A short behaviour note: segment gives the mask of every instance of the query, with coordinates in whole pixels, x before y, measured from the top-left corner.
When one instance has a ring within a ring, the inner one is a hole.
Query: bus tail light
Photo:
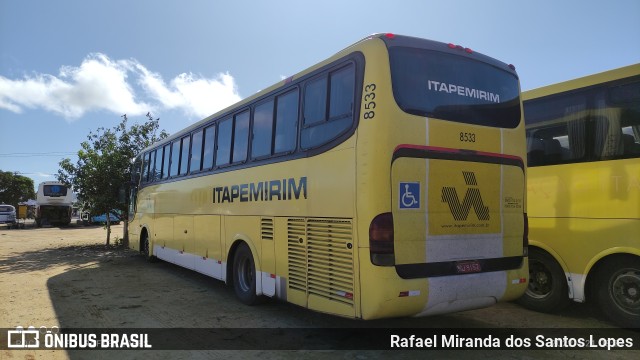
[[[392,213],[383,213],[376,216],[371,222],[369,230],[370,250],[371,260],[374,265],[385,266],[391,266],[395,264],[394,255],[394,230]]]
[[[528,217],[527,213],[523,213],[524,221],[523,243],[523,256],[528,256],[528,234],[529,230]]]

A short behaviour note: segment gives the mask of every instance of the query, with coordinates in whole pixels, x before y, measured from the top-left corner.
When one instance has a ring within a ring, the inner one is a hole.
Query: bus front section
[[[360,196],[359,214],[366,213],[365,207],[374,209],[369,226],[369,271],[362,269],[362,297],[382,297],[386,301],[368,302],[377,306],[362,305],[363,318],[434,315],[490,306],[499,301],[516,299],[525,291],[528,274],[526,258],[525,168],[523,160],[525,152],[524,135],[518,79],[513,67],[460,46],[406,37],[384,35],[383,39],[388,53],[388,73],[378,71],[365,73],[365,85],[390,83],[390,89],[378,86],[377,119],[361,119],[361,137],[368,135],[378,139],[377,150],[368,152],[363,138],[361,154],[372,153],[379,155],[387,175],[367,181],[370,191],[386,195],[369,201]],[[367,103],[366,87],[363,92],[364,107]]]

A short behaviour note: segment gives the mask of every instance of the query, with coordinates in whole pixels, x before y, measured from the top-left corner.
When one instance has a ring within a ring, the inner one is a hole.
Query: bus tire
[[[640,257],[629,255],[609,260],[602,264],[597,270],[594,276],[594,285],[593,292],[595,300],[604,314],[613,322],[621,327],[632,328],[640,328]]]
[[[145,258],[148,262],[157,262],[157,257],[152,255],[152,253],[150,250],[150,245],[148,233],[144,230],[140,243],[140,252]]]
[[[550,313],[559,311],[566,307],[570,301],[568,294],[568,286],[563,269],[551,255],[544,251],[536,248],[529,248],[529,281],[528,286],[524,294],[517,302],[527,308],[536,311]]]
[[[254,305],[260,302],[256,292],[256,274],[255,263],[250,249],[245,243],[241,243],[236,250],[233,265],[233,283],[235,294],[241,302],[247,305]]]

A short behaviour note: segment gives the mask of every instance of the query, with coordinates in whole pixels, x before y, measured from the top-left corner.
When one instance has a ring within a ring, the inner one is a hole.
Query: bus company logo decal
[[[297,179],[295,178],[282,179],[249,183],[239,184],[228,186],[219,186],[213,188],[213,203],[232,203],[236,201],[243,202],[268,201],[285,200],[297,200],[301,198],[307,199],[307,177],[301,177]]]
[[[453,187],[442,187],[442,201],[448,204],[452,215],[456,221],[466,221],[472,207],[473,208],[479,220],[486,221],[490,221],[489,209],[483,202],[474,172],[463,171],[462,174],[464,178],[465,182],[468,187],[462,202],[459,201],[457,190]]]
[[[448,93],[449,94],[456,94],[461,96],[483,100],[495,103],[500,103],[500,98],[499,94],[492,93],[488,91],[471,88],[463,86],[430,80],[428,80],[428,90],[432,91]]]

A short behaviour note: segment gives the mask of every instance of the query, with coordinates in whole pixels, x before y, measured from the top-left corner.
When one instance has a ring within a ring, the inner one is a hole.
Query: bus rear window
[[[54,197],[59,197],[66,196],[67,194],[67,188],[66,186],[58,185],[44,185],[43,188],[43,192],[45,196]]]
[[[521,117],[518,80],[515,75],[486,63],[462,56],[454,55],[436,51],[404,47],[392,47],[389,49],[394,96],[399,106],[406,112],[417,115],[471,124],[507,128],[514,128],[518,126]]]

